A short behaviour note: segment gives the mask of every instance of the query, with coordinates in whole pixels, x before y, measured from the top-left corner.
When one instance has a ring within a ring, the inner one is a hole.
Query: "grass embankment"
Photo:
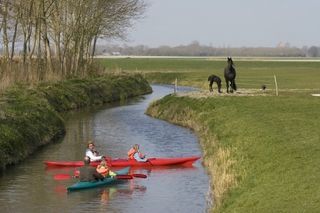
[[[24,159],[39,147],[55,139],[64,134],[64,123],[59,113],[87,106],[117,101],[123,101],[130,97],[152,92],[152,90],[146,80],[140,75],[106,75],[108,76],[88,79],[77,79],[64,81],[56,83],[44,83],[32,88],[21,85],[13,87],[7,90],[1,95],[0,107],[0,171],[8,165],[14,164]]]
[[[276,97],[272,96],[258,97],[217,97],[197,99],[186,97],[166,96],[165,98],[152,104],[148,110],[148,114],[181,125],[194,129],[199,134],[204,153],[205,163],[211,173],[216,207],[216,212],[316,212],[320,207],[320,186],[317,182],[320,178],[320,133],[319,129],[320,123],[320,101],[314,97]]]
[[[222,79],[223,95],[217,95],[216,91],[212,94],[200,92],[198,98],[169,96],[155,103],[147,111],[153,116],[192,128],[198,133],[204,153],[205,163],[211,175],[215,200],[215,211],[220,212],[317,212],[320,207],[320,187],[317,183],[320,178],[320,119],[320,101],[318,97],[312,97],[310,93],[320,93],[320,63],[308,61],[273,61],[241,60],[234,57],[237,73],[237,83],[241,93],[228,96],[225,92],[225,84],[223,80],[223,70],[226,65],[225,60],[195,59],[106,59],[102,61],[107,68],[135,72],[142,72],[150,82],[173,84],[174,79],[178,77],[178,85],[194,86],[208,90],[207,77],[211,74],[219,75]],[[266,96],[246,96],[246,90],[259,89],[263,83],[267,86]],[[279,97],[274,96],[274,75],[276,75],[279,87]]]
[[[172,84],[177,77],[179,85],[184,85],[193,86],[204,89],[208,89],[208,83],[207,79],[209,75],[214,74],[218,75],[222,80],[222,86],[225,90],[225,84],[223,76],[223,71],[226,64],[226,59],[194,58],[171,59],[161,58],[125,58],[121,59],[99,59],[104,66],[110,70],[118,69],[118,70],[134,72],[142,72],[150,83],[163,83]],[[274,79],[274,75],[276,75],[280,92],[286,92],[295,89],[301,90],[319,88],[320,76],[320,62],[294,61],[260,61],[247,59],[233,58],[236,66],[237,74],[236,82],[240,89],[260,89],[262,84],[265,84],[269,90],[275,89]]]

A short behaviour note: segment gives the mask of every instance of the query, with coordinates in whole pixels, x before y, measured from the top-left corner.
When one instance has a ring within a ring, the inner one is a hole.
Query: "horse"
[[[231,57],[229,57],[227,58],[227,62],[228,64],[226,68],[225,66],[224,72],[224,76],[226,83],[227,89],[227,93],[229,93],[229,86],[231,87],[230,92],[233,93],[233,90],[237,91],[237,87],[235,81],[236,75],[236,71],[234,67],[233,66],[233,61]]]
[[[221,93],[221,81],[220,77],[219,77],[215,75],[211,75],[208,77],[208,81],[210,81],[209,86],[209,91],[212,92],[213,90],[212,86],[214,81],[215,83],[216,81],[218,88],[218,92]]]

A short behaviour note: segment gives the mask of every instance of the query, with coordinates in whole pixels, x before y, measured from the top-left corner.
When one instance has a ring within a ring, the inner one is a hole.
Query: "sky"
[[[130,46],[137,45],[146,45],[150,47],[157,47],[163,45],[176,46],[189,44],[194,41],[198,41],[201,45],[210,45],[216,47],[276,47],[280,42],[284,43],[288,42],[292,46],[299,47],[316,45],[320,47],[320,0],[230,0],[226,1],[220,0],[145,0],[149,5],[144,15],[144,18],[135,23],[133,28],[128,31],[128,42],[120,42],[120,44],[125,44]]]

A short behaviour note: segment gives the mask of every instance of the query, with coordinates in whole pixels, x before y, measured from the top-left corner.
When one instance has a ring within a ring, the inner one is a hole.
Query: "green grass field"
[[[262,84],[266,84],[268,89],[273,90],[274,84],[273,75],[276,75],[281,90],[278,97],[273,95],[265,96],[211,96],[203,98],[185,97],[170,95],[151,105],[148,110],[148,114],[175,123],[192,128],[199,134],[204,154],[205,164],[212,177],[213,190],[216,207],[213,211],[220,212],[318,212],[320,208],[320,158],[320,97],[313,97],[310,93],[320,93],[320,62],[294,62],[238,61],[234,59],[238,73],[237,81],[240,89],[259,89]],[[150,82],[167,83],[172,83],[176,77],[181,84],[201,87],[207,90],[207,78],[209,74],[216,74],[222,77],[223,67],[227,64],[223,61],[200,59],[109,59],[102,61],[109,70],[116,68],[129,72],[136,71],[145,73]]]
[[[180,85],[190,85],[207,89],[208,85],[207,79],[210,74],[216,74],[222,79],[224,88],[223,70],[226,65],[226,60],[212,60],[204,58],[180,58],[176,59],[154,58],[123,58],[121,59],[100,59],[102,64],[109,70],[119,70],[127,72],[143,72],[149,81],[155,83],[172,83],[177,78]],[[320,89],[320,62],[292,61],[259,61],[255,60],[249,61],[241,60],[239,61],[235,58],[234,60],[237,72],[237,77],[236,81],[239,88],[245,88],[260,89],[262,84],[266,85],[268,89],[275,89],[274,78],[276,74],[279,90],[297,89],[301,90],[308,89]]]

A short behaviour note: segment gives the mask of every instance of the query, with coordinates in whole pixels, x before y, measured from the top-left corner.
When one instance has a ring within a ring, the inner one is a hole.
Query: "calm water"
[[[79,160],[83,158],[86,144],[89,139],[94,140],[99,151],[114,158],[125,158],[128,150],[135,143],[140,144],[141,151],[145,153],[150,157],[174,157],[196,155],[201,155],[200,148],[196,137],[190,130],[148,117],[144,112],[150,102],[173,92],[173,88],[166,86],[154,85],[152,94],[135,99],[124,105],[111,105],[79,112],[70,113],[66,119],[67,133],[63,140],[45,147],[22,163],[9,169],[0,176],[0,212],[129,212],[162,212],[205,212],[207,208],[207,196],[209,188],[209,180],[200,160],[195,163],[193,167],[186,168],[182,167],[142,169],[135,170],[132,172],[147,174],[147,179],[136,178],[120,184],[72,193],[66,193],[65,187],[70,185],[77,180],[71,179],[58,181],[53,179],[54,174],[73,174],[73,168],[57,169],[48,169],[43,165],[43,160]]]

